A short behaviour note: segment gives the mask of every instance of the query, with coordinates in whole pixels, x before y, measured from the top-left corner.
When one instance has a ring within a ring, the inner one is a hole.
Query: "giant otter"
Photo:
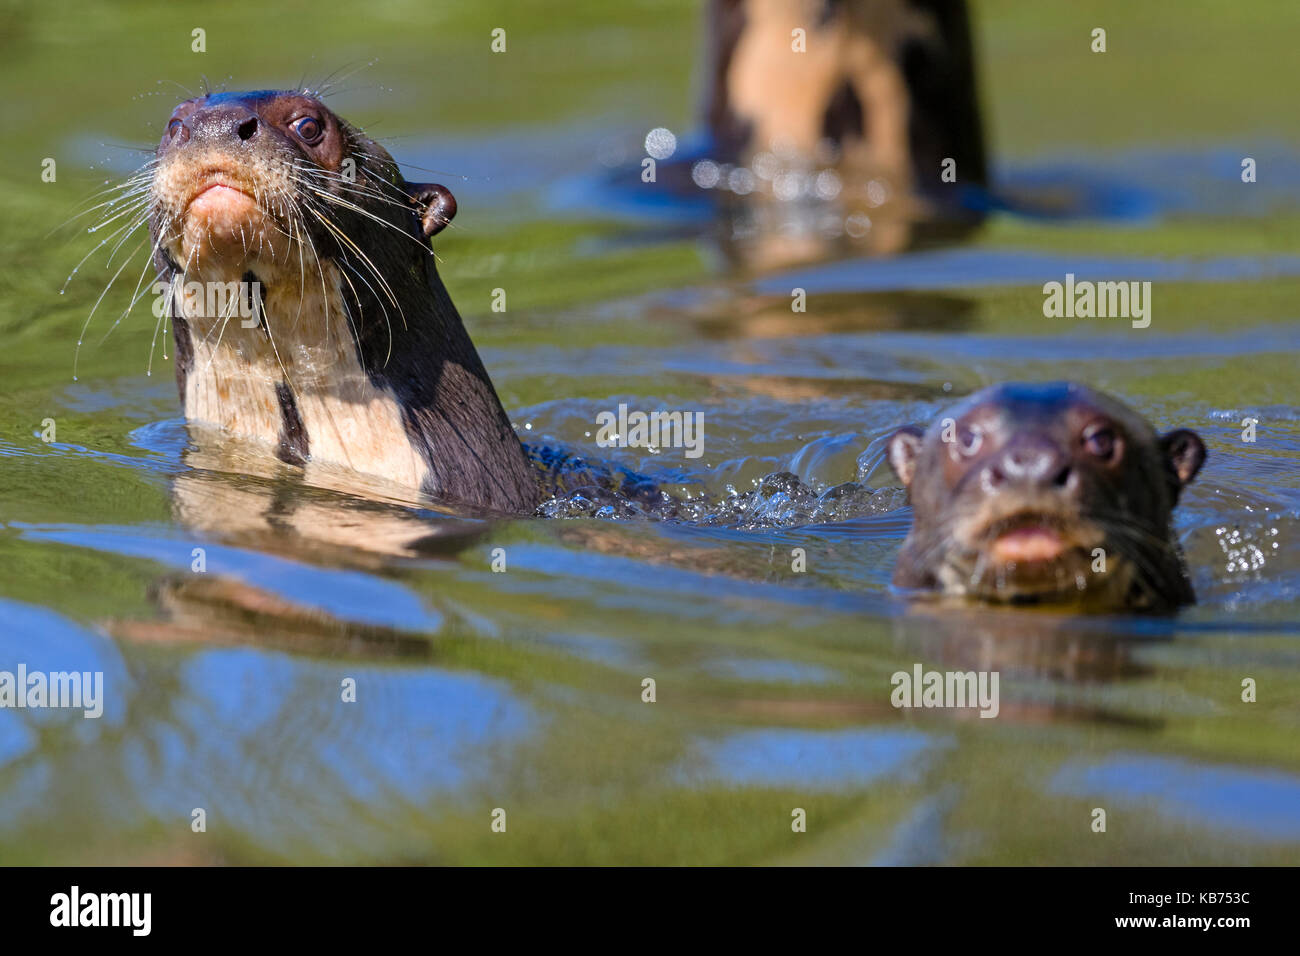
[[[284,461],[310,468],[345,468],[441,499],[503,512],[531,511],[540,498],[538,483],[484,367],[438,275],[429,240],[454,215],[455,201],[444,187],[406,182],[388,152],[305,91],[211,92],[177,106],[157,147],[150,198],[154,262],[165,285],[176,348],[176,372],[185,416],[269,448]]]
[[[894,585],[1003,602],[1071,602],[1095,610],[1167,611],[1195,600],[1171,526],[1172,511],[1183,487],[1197,475],[1207,453],[1198,435],[1183,428],[1159,436],[1142,417],[1113,398],[1073,383],[999,385],[980,391],[945,413],[925,431],[904,427],[891,438],[888,457],[914,508],[913,524],[897,560]]]
[[[844,184],[843,198],[851,206],[867,196],[873,178],[903,197],[916,190],[947,205],[950,214],[963,205],[962,192],[986,182],[986,161],[979,112],[969,19],[964,0],[712,0],[709,9],[709,67],[705,110],[718,161],[751,165],[758,154],[777,155],[792,163],[813,162],[828,148],[838,156],[835,165]]]

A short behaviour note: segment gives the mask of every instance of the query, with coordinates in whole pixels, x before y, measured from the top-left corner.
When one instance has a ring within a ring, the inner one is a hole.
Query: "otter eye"
[[[980,429],[961,425],[956,434],[957,445],[961,453],[966,456],[974,455],[982,445],[983,434]]]
[[[179,132],[182,126],[181,120],[174,118],[170,120],[170,121],[167,127],[167,131],[169,138],[174,138]]]
[[[1115,452],[1116,438],[1114,431],[1110,428],[1105,426],[1098,426],[1085,433],[1083,437],[1083,443],[1086,450],[1091,454],[1100,459],[1110,459]]]
[[[323,127],[319,120],[311,116],[304,116],[292,122],[290,127],[299,138],[310,145],[314,144],[322,138],[324,132]]]

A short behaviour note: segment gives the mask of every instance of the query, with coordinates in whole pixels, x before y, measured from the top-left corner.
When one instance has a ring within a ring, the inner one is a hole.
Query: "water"
[[[101,103],[87,102],[39,56],[67,38],[71,7],[15,20],[28,50],[0,72],[11,110],[22,89],[33,111],[12,149],[60,158],[60,184],[37,188],[28,173],[5,173],[0,335],[0,668],[103,671],[104,716],[0,709],[0,862],[1293,863],[1300,859],[1300,478],[1300,405],[1296,397],[1299,159],[1278,94],[1251,89],[1240,110],[1211,115],[1181,109],[1197,73],[1168,69],[1142,87],[1158,122],[1116,131],[1105,78],[1081,101],[1059,87],[1026,91],[1016,77],[1037,55],[1020,9],[981,4],[1001,210],[970,239],[884,257],[777,264],[734,242],[698,195],[650,200],[607,161],[654,126],[689,132],[692,5],[592,7],[562,29],[524,12],[506,18],[516,53],[494,62],[478,51],[501,9],[446,13],[435,108],[424,49],[384,21],[305,24],[301,50],[342,49],[360,29],[380,62],[335,102],[413,166],[447,170],[462,213],[437,242],[440,265],[522,439],[656,482],[672,500],[606,491],[560,492],[534,518],[501,523],[399,500],[316,489],[264,461],[221,461],[185,430],[162,353],[147,377],[153,319],[141,309],[97,346],[131,290],[111,292],[70,379],[77,332],[110,274],[88,263],[60,297],[58,287],[95,237],[47,231],[103,180],[91,161],[123,175],[135,160],[99,143],[148,143],[178,94],[152,92],[157,74],[192,77],[190,60],[139,56],[173,15],[160,6],[112,51]],[[910,516],[882,454],[889,433],[992,381],[1065,377],[1115,392],[1161,427],[1194,427],[1211,453],[1176,516],[1200,602],[1172,619],[1070,618],[1034,611],[911,608],[887,583]],[[1041,284],[1065,274],[1153,281],[1153,324],[1043,318]],[[890,676],[920,663],[928,669],[996,669],[1002,674],[1000,714],[892,708]],[[596,415],[619,407],[702,411],[704,454],[595,447]],[[210,27],[218,62],[254,87],[298,78],[263,74],[272,41],[242,32],[238,54],[221,47],[222,28],[252,9],[235,5]],[[1054,96],[1074,110],[1079,130],[1024,136]],[[1219,77],[1251,76],[1258,57],[1226,45]],[[1151,16],[1116,4],[1108,21],[1140,34]],[[1238,157],[1249,148],[1260,162],[1260,183],[1241,184]],[[523,82],[549,63],[547,97]],[[508,312],[489,311],[496,287],[508,289]],[[1258,418],[1258,442],[1241,441],[1244,418]],[[1107,834],[1090,831],[1095,807],[1108,811]],[[807,291],[807,312],[790,311],[792,289]],[[807,833],[790,831],[795,808],[807,811]],[[206,810],[207,833],[191,831],[194,809]],[[1256,681],[1257,702],[1241,702],[1244,679]]]

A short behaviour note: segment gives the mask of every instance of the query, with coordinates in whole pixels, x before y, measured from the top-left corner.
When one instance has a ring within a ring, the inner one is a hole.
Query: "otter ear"
[[[1177,479],[1178,488],[1185,486],[1196,476],[1206,457],[1206,450],[1202,441],[1195,432],[1185,429],[1177,429],[1159,437],[1160,445]]]
[[[888,446],[888,458],[893,471],[905,487],[910,487],[915,473],[915,464],[922,446],[923,431],[915,426],[907,426],[900,429],[890,438]]]
[[[441,231],[455,216],[457,209],[457,202],[448,187],[437,184],[407,183],[405,187],[408,197],[421,209],[421,220],[424,236],[429,238]]]

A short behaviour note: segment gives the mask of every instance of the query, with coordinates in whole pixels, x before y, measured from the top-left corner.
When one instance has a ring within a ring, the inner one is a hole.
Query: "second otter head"
[[[914,507],[914,523],[898,560],[894,581],[900,587],[930,589],[995,601],[1069,601],[1104,610],[1167,608],[1194,600],[1171,529],[1171,515],[1181,490],[1197,473],[1206,454],[1198,435],[1182,428],[1159,437],[1141,416],[1114,399],[1077,384],[1057,383],[1040,385],[1008,384],[985,389],[959,404],[924,431],[905,427],[891,439],[888,456]]]
[[[379,145],[329,110],[316,96],[304,91],[215,92],[180,103],[172,113],[157,149],[151,196],[153,204],[151,230],[158,247],[182,273],[214,276],[269,271],[316,269],[316,258],[346,244],[354,218],[387,224],[421,242],[447,225],[457,206],[449,190],[439,185],[406,183],[391,156]]]

